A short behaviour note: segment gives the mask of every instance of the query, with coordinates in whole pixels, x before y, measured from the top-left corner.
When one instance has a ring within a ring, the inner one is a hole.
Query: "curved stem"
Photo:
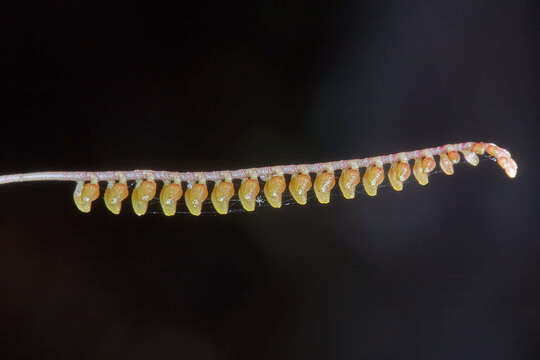
[[[198,181],[214,181],[238,179],[259,178],[265,180],[275,174],[295,174],[300,172],[319,173],[326,170],[341,170],[349,168],[366,168],[375,164],[389,164],[399,160],[405,161],[423,156],[436,156],[451,150],[458,151],[469,151],[475,143],[485,147],[495,144],[466,142],[393,154],[358,159],[344,160],[322,163],[290,165],[284,165],[221,171],[191,172],[158,171],[150,170],[112,171],[74,171],[68,172],[62,171],[13,174],[0,176],[0,184],[35,181],[104,181],[125,180],[123,181],[149,179],[165,181],[182,181],[190,183]],[[509,154],[505,149],[501,150]]]

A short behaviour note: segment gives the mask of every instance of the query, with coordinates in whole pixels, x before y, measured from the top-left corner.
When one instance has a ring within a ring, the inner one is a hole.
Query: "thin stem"
[[[94,172],[84,171],[76,171],[68,172],[62,171],[25,173],[0,176],[0,184],[35,181],[93,181],[138,180],[149,179],[165,181],[182,181],[190,183],[198,181],[212,181],[237,179],[260,178],[265,181],[274,174],[295,174],[300,172],[319,173],[326,170],[341,170],[353,167],[366,168],[375,164],[388,164],[400,160],[405,161],[423,156],[434,156],[451,150],[458,151],[470,150],[474,142],[465,142],[418,150],[387,155],[378,156],[360,159],[342,160],[323,163],[271,166],[265,167],[241,169],[230,171],[182,172],[143,170],[119,171],[98,171]]]

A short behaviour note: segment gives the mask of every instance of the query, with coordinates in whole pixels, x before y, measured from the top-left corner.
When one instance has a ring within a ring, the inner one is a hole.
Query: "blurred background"
[[[509,149],[520,166],[516,180],[508,179],[495,163],[483,160],[477,168],[457,166],[455,176],[433,175],[426,188],[411,182],[399,193],[386,186],[375,199],[361,194],[353,201],[344,201],[336,189],[331,204],[290,205],[278,210],[264,206],[251,213],[162,216],[156,203],[151,214],[138,218],[127,205],[118,217],[108,213],[100,198],[89,215],[78,212],[72,202],[73,183],[27,183],[1,186],[0,235],[0,345],[7,359],[175,359],[531,359],[540,357],[540,251],[538,221],[539,46],[538,1],[351,1],[340,2],[286,1],[186,3],[175,8],[63,1],[34,4],[4,13],[8,18],[2,50],[3,124],[0,164],[2,174],[52,170],[114,170],[119,169],[218,170],[292,163],[309,163],[378,155],[465,141],[487,141]]]

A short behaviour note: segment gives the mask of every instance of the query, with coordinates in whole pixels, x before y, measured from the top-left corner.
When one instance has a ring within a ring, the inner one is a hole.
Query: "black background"
[[[28,183],[1,186],[0,297],[0,344],[6,358],[133,359],[458,359],[534,359],[540,356],[538,189],[539,51],[538,5],[533,1],[471,1],[223,2],[197,2],[171,7],[65,2],[33,4],[7,11],[2,49],[2,130],[1,173],[55,170],[113,170],[120,169],[219,170],[291,163],[306,163],[371,156],[464,141],[488,141],[509,149],[520,166],[517,179],[509,180],[494,162],[482,161],[477,169],[461,164],[454,176],[434,175],[425,189],[411,181],[401,194],[386,186],[375,199],[361,194],[355,201],[344,201],[336,191],[330,205],[320,205],[312,198],[307,206],[261,207],[254,213],[161,216],[157,203],[152,214],[137,218],[128,205],[119,217],[108,213],[100,199],[90,215],[78,212],[71,201],[72,183]]]

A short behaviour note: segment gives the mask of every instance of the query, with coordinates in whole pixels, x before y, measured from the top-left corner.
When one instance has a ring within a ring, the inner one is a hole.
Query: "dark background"
[[[110,170],[121,169],[218,170],[292,163],[306,163],[371,156],[464,141],[488,141],[509,149],[520,166],[516,180],[508,179],[495,163],[483,160],[477,169],[459,165],[454,176],[434,175],[426,188],[410,182],[401,194],[386,186],[375,199],[361,194],[355,201],[341,200],[337,188],[331,204],[290,205],[277,210],[264,206],[251,213],[162,216],[156,203],[151,214],[137,218],[128,205],[118,217],[107,212],[100,198],[90,215],[78,212],[72,202],[72,183],[31,183],[0,186],[0,342],[3,358],[138,359],[532,359],[540,357],[540,252],[538,222],[539,39],[538,6],[535,1],[460,1],[232,2],[195,2],[172,8],[115,3],[102,6],[64,1],[34,4],[7,11],[2,49],[2,130],[1,173],[55,170]]]

